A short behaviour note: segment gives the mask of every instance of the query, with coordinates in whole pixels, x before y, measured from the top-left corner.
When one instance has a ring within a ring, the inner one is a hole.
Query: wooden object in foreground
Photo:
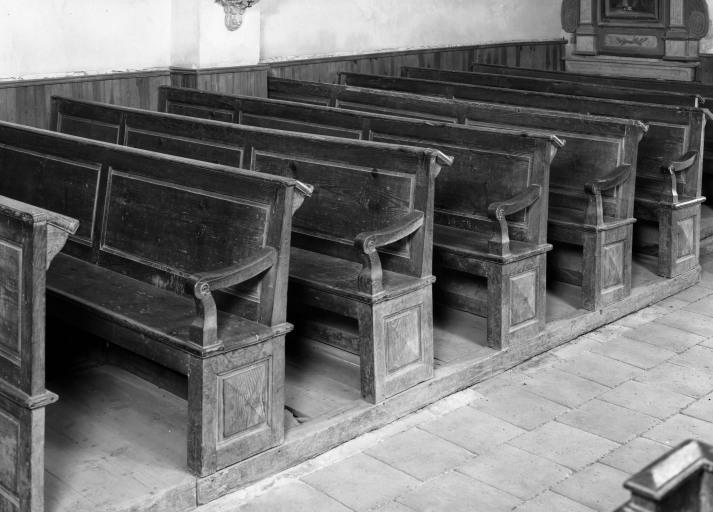
[[[296,326],[301,333],[360,356],[362,395],[376,403],[433,376],[432,260],[435,181],[443,165],[450,165],[452,160],[439,151],[242,126],[89,102],[72,102],[54,98],[54,129],[88,137],[104,137],[130,146],[221,162],[241,162],[262,173],[291,176],[315,186],[314,194],[295,216],[290,271],[290,305]]]
[[[694,440],[689,440],[680,444],[624,483],[624,487],[631,492],[631,499],[616,512],[713,512],[713,446]]]
[[[469,127],[443,122],[437,122],[263,98],[217,94],[185,88],[161,87],[159,93],[159,111],[213,119],[222,119],[241,124],[336,135],[375,141],[418,145],[439,149],[454,157],[454,164],[442,170],[436,183],[434,233],[435,299],[457,308],[487,318],[487,337],[489,346],[503,348],[530,340],[542,334],[545,322],[545,253],[551,246],[546,242],[548,189],[551,160],[563,143],[555,137],[517,133],[487,127]],[[62,110],[71,110],[71,102],[63,99]]]
[[[655,228],[648,230],[638,225],[634,240],[640,251],[658,254],[658,273],[665,277],[671,277],[698,266],[700,235],[700,205],[704,200],[701,193],[704,130],[706,119],[705,110],[695,107],[674,106],[511,89],[451,82],[347,73],[340,73],[341,83],[357,86],[476,101],[483,101],[588,114],[606,115],[648,122],[650,129],[640,145],[637,166],[635,218],[655,223]]]
[[[45,290],[47,269],[70,235],[76,231],[79,224],[77,220],[5,197],[0,196],[0,511],[44,512],[44,467],[45,407],[57,400],[57,395],[45,389]]]
[[[305,196],[304,186],[294,180],[132,149],[8,123],[0,123],[0,193],[79,218],[81,226],[55,261],[47,280],[50,314],[188,376],[188,465],[195,474],[206,475],[283,442],[284,335],[292,329],[285,319],[291,217]]]
[[[312,83],[270,78],[269,89],[271,96],[288,99],[325,103],[345,109],[387,112],[404,116],[436,119],[478,127],[498,127],[519,135],[524,131],[545,134],[556,134],[568,141],[551,162],[551,178],[548,216],[548,240],[559,243],[547,258],[552,277],[581,287],[582,306],[592,311],[622,299],[631,292],[631,256],[635,165],[639,142],[646,128],[642,123],[628,120],[583,115],[565,112],[451,100],[348,86]]]

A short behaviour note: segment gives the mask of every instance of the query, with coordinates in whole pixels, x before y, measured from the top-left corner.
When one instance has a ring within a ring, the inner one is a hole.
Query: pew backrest
[[[581,96],[668,105],[697,107],[702,105],[705,101],[699,94],[674,91],[664,92],[653,90],[641,90],[634,87],[586,82],[574,82],[563,79],[518,76],[476,71],[467,72],[403,66],[401,70],[401,77],[496,87]]]
[[[230,302],[230,310],[267,325],[283,323],[292,210],[299,202],[303,185],[294,180],[93,141],[82,138],[0,122],[0,194],[78,219],[81,226],[68,242],[65,251],[70,255],[164,289],[193,298],[188,286],[192,274],[231,266],[269,246],[277,251],[277,261],[271,270],[232,290],[224,299]]]
[[[326,133],[350,138],[437,148],[454,157],[453,165],[442,170],[436,182],[435,207],[435,223],[489,234],[498,223],[487,215],[490,204],[512,198],[532,186],[540,187],[542,199],[526,212],[520,212],[509,219],[510,238],[539,244],[546,243],[546,217],[549,165],[557,150],[563,146],[563,142],[552,136],[517,133],[489,127],[465,127],[450,123],[425,121],[272,99],[220,94],[185,88],[161,87],[159,91],[159,111],[211,119],[225,119],[238,124],[276,128],[284,128],[311,133]]]
[[[79,102],[55,97],[53,101],[52,128],[58,131],[86,137],[97,136],[96,126],[112,126],[112,131],[101,135],[115,143],[164,153],[179,154],[193,158],[243,166],[261,173],[290,177],[314,186],[314,194],[294,216],[292,243],[297,247],[360,262],[361,256],[354,246],[356,237],[361,233],[381,229],[413,214],[422,213],[425,220],[422,228],[402,242],[388,246],[380,252],[383,268],[408,275],[425,278],[431,274],[434,181],[442,166],[450,164],[450,158],[436,150],[376,143],[238,125],[91,102]]]
[[[428,80],[348,73],[340,73],[340,82],[346,85],[465,100],[506,104],[515,107],[532,107],[586,114],[613,116],[646,122],[650,128],[646,137],[640,142],[637,169],[637,198],[650,193],[654,201],[660,193],[663,183],[668,178],[663,171],[671,166],[673,161],[677,161],[694,152],[694,159],[689,168],[676,174],[678,196],[687,199],[700,197],[703,154],[703,138],[706,119],[704,110],[696,107],[674,106],[530,91]]]
[[[384,90],[377,90],[345,85],[302,82],[293,80],[270,78],[268,84],[269,96],[285,99],[295,100],[309,97],[313,103],[320,102],[345,109],[386,112],[390,114],[428,119],[437,119],[471,126],[504,128],[516,133],[526,130],[532,133],[555,133],[567,141],[564,147],[560,149],[551,164],[550,180],[551,186],[569,190],[573,194],[583,194],[582,182],[572,180],[572,165],[576,167],[585,181],[601,175],[602,171],[610,171],[622,164],[636,164],[638,144],[647,127],[640,122],[616,118],[511,106],[491,103],[451,100]],[[633,210],[632,201],[604,201],[605,215],[616,218],[630,217]]]

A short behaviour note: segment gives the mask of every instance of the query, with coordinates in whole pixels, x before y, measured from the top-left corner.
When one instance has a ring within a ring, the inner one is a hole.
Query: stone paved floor
[[[360,437],[311,461],[198,509],[202,512],[358,511],[393,512],[433,511],[518,512],[575,512],[610,511],[628,499],[621,482],[683,439],[696,438],[713,443],[713,262],[705,264],[701,284],[589,334],[506,373],[451,396],[379,430]]]

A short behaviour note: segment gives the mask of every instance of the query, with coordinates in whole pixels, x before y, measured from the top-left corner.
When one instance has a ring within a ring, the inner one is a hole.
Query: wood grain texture
[[[315,133],[328,133],[351,139],[355,135],[376,141],[438,148],[454,158],[454,164],[442,170],[436,182],[435,203],[435,244],[436,258],[445,259],[439,254],[451,251],[458,257],[480,262],[466,267],[472,272],[490,276],[489,265],[500,266],[503,259],[537,257],[546,249],[546,216],[548,192],[549,167],[556,152],[562,150],[560,142],[551,136],[535,134],[528,135],[486,126],[464,126],[447,123],[389,116],[366,112],[269,99],[211,93],[183,88],[162,87],[159,94],[159,110],[211,119],[228,118],[239,124],[276,127]],[[509,328],[500,326],[501,315],[489,317],[492,346],[509,344]],[[475,305],[481,300],[472,294],[458,294],[458,303],[468,311],[487,316],[487,310]],[[345,337],[343,330],[324,327],[317,332],[311,330],[311,335],[332,343]],[[504,228],[492,214],[505,204],[510,205],[502,217]],[[455,247],[441,242],[445,229],[452,231],[451,242],[458,240]],[[515,198],[536,189],[538,193],[533,199],[518,202]],[[354,346],[354,339],[348,335],[342,344],[348,349]],[[452,293],[438,290],[439,298],[453,297]],[[618,144],[613,151],[615,160],[619,152]],[[436,269],[437,276],[445,269]]]
[[[639,149],[637,165],[637,176],[635,216],[642,219],[659,221],[659,212],[670,211],[674,208],[682,208],[690,202],[702,203],[701,188],[704,139],[705,113],[696,107],[671,106],[580,96],[528,91],[463,83],[342,73],[340,77],[342,83],[358,86],[474,101],[483,101],[561,110],[577,113],[590,113],[627,118],[649,122],[649,130]],[[667,188],[676,188],[671,192],[666,192],[666,180],[673,180],[660,172],[662,167],[670,167],[670,162],[678,160],[690,151],[697,153],[693,164],[676,176],[675,187],[669,183]],[[664,269],[662,275],[672,275],[691,267],[678,265],[662,251],[660,257],[660,268]],[[676,234],[665,228],[669,223],[659,224],[664,237],[672,239]],[[670,240],[659,247],[669,247],[676,242]]]
[[[645,130],[643,123],[612,117],[604,117],[480,102],[461,101],[404,94],[388,90],[392,84],[412,83],[416,80],[350,74],[345,76],[347,81],[357,80],[357,86],[332,85],[271,78],[269,84],[269,93],[277,98],[299,100],[312,97],[349,110],[363,109],[370,111],[377,109],[412,117],[445,119],[483,129],[500,128],[518,136],[524,131],[545,134],[555,133],[568,141],[552,158],[550,172],[548,241],[579,245],[582,252],[577,259],[568,259],[576,265],[572,270],[577,279],[564,278],[561,265],[551,265],[553,276],[582,286],[582,303],[593,309],[601,300],[599,288],[584,285],[583,265],[599,266],[604,258],[601,245],[585,242],[585,238],[593,236],[603,237],[605,230],[617,230],[621,223],[633,223],[635,181],[638,147]],[[475,200],[464,191],[468,189],[460,174],[447,174],[443,183],[437,191],[438,224],[477,231],[472,215]],[[513,155],[508,155],[510,166],[506,172],[502,163],[494,165],[497,177],[489,177],[482,183],[467,183],[481,189],[499,191],[498,182],[514,188],[508,192],[514,194],[518,184],[508,173],[517,170]],[[438,237],[446,237],[454,244],[457,237],[441,229],[437,234],[437,246],[443,246]],[[468,155],[456,153],[456,157],[475,167]],[[430,91],[435,91],[440,82],[431,82]],[[454,297],[453,293],[447,292],[440,297]],[[359,85],[369,85],[378,89],[365,89]],[[458,215],[459,206],[463,208],[465,213]],[[510,220],[517,224],[517,216],[512,216]],[[459,254],[466,253],[459,244]],[[456,300],[465,307],[461,299]]]
[[[49,278],[52,302],[60,304],[54,311],[82,328],[188,376],[189,406],[203,421],[188,421],[189,468],[202,476],[280,442],[283,435],[282,415],[272,415],[261,436],[256,436],[253,427],[244,427],[250,440],[245,441],[240,422],[223,422],[232,434],[217,440],[214,435],[220,423],[217,411],[234,407],[251,407],[253,399],[240,401],[238,395],[216,389],[216,373],[229,373],[268,356],[254,353],[257,348],[270,354],[269,374],[261,382],[261,389],[251,389],[254,396],[266,396],[270,404],[283,404],[284,352],[282,340],[291,327],[285,323],[287,266],[293,203],[298,203],[296,188],[305,188],[294,180],[155,153],[0,122],[0,143],[6,187],[1,192],[42,204],[57,196],[72,204],[64,195],[67,188],[91,191],[91,203],[99,205],[90,212],[88,236],[70,241],[67,253],[58,259]],[[80,175],[63,171],[75,169],[74,162],[97,169],[83,181]],[[256,254],[270,254],[267,265],[250,265]],[[83,126],[102,137],[87,124],[75,123],[73,129]],[[234,284],[246,284],[242,289],[230,289]],[[23,173],[29,166],[36,174]],[[210,289],[215,288],[218,305]],[[217,293],[224,289],[224,299]]]

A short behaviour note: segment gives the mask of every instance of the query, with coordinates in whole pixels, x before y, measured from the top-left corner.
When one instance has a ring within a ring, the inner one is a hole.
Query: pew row
[[[522,68],[512,68],[504,66],[479,64],[473,64],[473,70],[506,75],[532,77],[571,82],[592,84],[596,87],[603,86],[613,86],[635,88],[640,91],[655,91],[668,94],[683,93],[700,95],[708,105],[713,103],[713,85],[696,82],[689,82],[636,78],[613,77],[565,72],[547,71]],[[702,187],[702,194],[707,197],[706,203],[702,206],[701,219],[701,252],[705,249],[707,253],[713,251],[713,130],[705,129]]]
[[[646,122],[651,127],[640,148],[637,168],[635,218],[648,222],[637,227],[636,243],[638,251],[658,254],[658,273],[665,277],[673,277],[698,266],[700,238],[700,205],[705,199],[701,194],[703,143],[706,112],[702,108],[652,104],[539,92],[429,80],[346,73],[340,73],[340,82],[348,85],[454,98],[472,101],[483,101],[590,114],[609,115]]]
[[[8,123],[0,123],[0,193],[77,218],[81,226],[56,258],[46,280],[50,314],[188,377],[188,467],[195,473],[204,476],[283,442],[284,336],[292,327],[284,321],[292,214],[310,190],[294,180],[132,149]]]
[[[481,127],[498,127],[518,134],[524,130],[558,134],[567,140],[565,147],[559,150],[551,165],[548,239],[556,243],[555,248],[548,258],[548,267],[556,279],[582,287],[582,306],[593,311],[629,295],[631,284],[631,254],[634,188],[638,145],[646,128],[642,123],[625,120],[482,103],[462,102],[352,87],[269,78],[269,95],[290,100],[308,100],[351,110],[381,111],[404,116],[433,119]]]
[[[251,170],[273,175],[286,175],[314,185],[314,194],[295,216],[290,267],[290,314],[301,334],[360,356],[361,393],[370,402],[379,402],[433,376],[432,259],[434,183],[442,167],[452,164],[451,158],[435,150],[375,143],[237,125],[96,103],[80,103],[53,97],[52,125],[54,130],[150,150],[227,164],[250,166]]]
[[[473,70],[469,72],[404,66],[401,69],[401,77],[408,78],[431,80],[512,89],[609,99],[631,102],[650,103],[664,105],[698,107],[704,105],[705,100],[700,94],[675,91],[642,90],[637,88],[587,82],[574,82],[563,79],[552,79],[536,77],[506,75]]]
[[[501,348],[533,339],[542,334],[545,323],[545,303],[546,251],[552,247],[546,242],[549,175],[550,162],[563,143],[556,137],[518,134],[490,128],[472,128],[445,123],[424,121],[261,98],[210,93],[184,88],[160,87],[159,92],[159,111],[227,121],[239,124],[339,135],[343,137],[437,148],[454,157],[454,164],[442,170],[436,183],[434,230],[435,297],[438,302],[487,318],[487,340],[491,347]],[[71,115],[85,104],[62,99],[57,109]],[[516,295],[525,296],[527,301],[518,301]]]
[[[0,461],[0,510],[36,512],[44,512],[44,467],[45,407],[55,402],[59,397],[45,388],[45,293],[47,269],[70,235],[77,230],[79,222],[75,219],[5,197],[0,195],[0,440]]]

